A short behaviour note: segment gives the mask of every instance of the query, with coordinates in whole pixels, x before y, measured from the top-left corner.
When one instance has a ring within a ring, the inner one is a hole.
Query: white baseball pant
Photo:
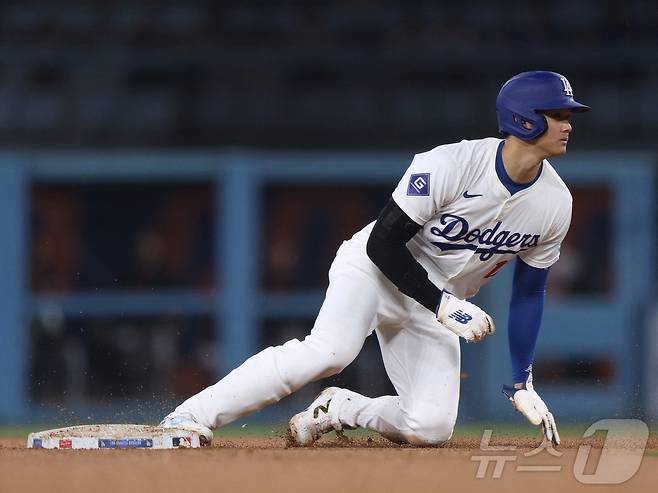
[[[459,337],[438,323],[433,313],[399,291],[368,258],[363,245],[353,239],[342,243],[329,271],[330,284],[323,304],[310,334],[302,341],[293,339],[280,346],[266,348],[250,358],[219,381],[183,402],[176,410],[191,413],[200,423],[213,428],[222,426],[280,400],[310,382],[339,373],[354,360],[359,353],[367,336],[376,329],[386,371],[399,395],[369,398],[350,391],[348,399],[342,399],[337,413],[342,424],[373,430],[394,441],[418,444],[436,444],[451,438],[458,411],[460,376]]]

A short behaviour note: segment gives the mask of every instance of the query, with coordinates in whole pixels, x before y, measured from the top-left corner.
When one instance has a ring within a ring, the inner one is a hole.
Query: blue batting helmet
[[[549,71],[530,71],[518,74],[506,82],[502,87],[497,97],[496,103],[499,131],[504,134],[510,134],[524,140],[528,140],[536,138],[543,134],[548,126],[544,116],[539,113],[544,110],[570,109],[574,112],[582,112],[589,111],[589,107],[574,100],[571,85],[564,75]],[[532,124],[526,129],[526,122]]]

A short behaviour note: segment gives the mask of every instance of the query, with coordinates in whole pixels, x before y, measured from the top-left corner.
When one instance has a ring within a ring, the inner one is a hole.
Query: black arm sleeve
[[[423,227],[414,222],[391,198],[380,214],[370,235],[367,245],[367,254],[372,261],[393,284],[403,293],[435,313],[442,297],[442,291],[429,280],[427,272],[423,267],[412,255],[406,246],[407,242]]]

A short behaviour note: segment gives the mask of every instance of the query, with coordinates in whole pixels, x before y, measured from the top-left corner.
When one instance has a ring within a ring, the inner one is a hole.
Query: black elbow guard
[[[386,206],[382,209],[372,230],[368,244],[368,249],[372,248],[370,242],[374,240],[378,243],[386,243],[404,246],[422,227],[416,223],[397,205],[393,199],[390,199]]]
[[[388,279],[404,294],[414,299],[434,313],[441,297],[441,292],[428,278],[427,272],[410,253],[406,246],[407,242],[422,228],[407,216],[391,198],[380,214],[369,238],[366,249],[367,255]]]

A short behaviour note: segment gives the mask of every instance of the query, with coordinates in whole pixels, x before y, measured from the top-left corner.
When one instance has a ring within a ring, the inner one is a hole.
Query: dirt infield
[[[0,492],[5,493],[47,491],[61,492],[147,491],[166,492],[297,491],[328,492],[357,491],[361,493],[372,491],[459,491],[544,492],[571,491],[595,487],[579,483],[574,476],[574,466],[579,445],[588,444],[593,447],[584,470],[585,475],[594,473],[601,456],[602,439],[565,439],[557,457],[545,449],[537,449],[538,441],[527,437],[492,440],[490,446],[516,447],[507,451],[481,451],[479,440],[466,438],[455,439],[444,447],[418,448],[396,445],[382,439],[365,438],[345,439],[326,437],[313,448],[289,448],[284,437],[218,439],[211,448],[188,450],[158,451],[136,450],[34,450],[25,448],[25,439],[0,439]],[[636,493],[654,491],[658,477],[658,456],[644,455],[639,471],[622,485],[596,485],[598,491],[628,490]],[[483,456],[503,456],[499,479],[493,479],[495,463],[490,462],[483,479],[476,478]],[[651,436],[648,448],[658,449],[658,438]],[[552,470],[530,471],[539,466],[551,466]]]

